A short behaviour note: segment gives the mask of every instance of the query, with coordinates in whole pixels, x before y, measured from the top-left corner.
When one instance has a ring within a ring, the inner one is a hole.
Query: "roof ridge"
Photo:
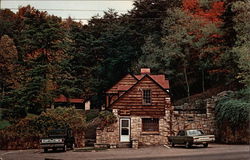
[[[151,80],[156,84],[164,91],[168,94],[169,94],[162,86],[151,77],[147,74],[144,74],[146,75],[142,75],[144,76],[139,80],[132,86],[120,96],[112,103],[110,104],[110,108],[111,107],[121,98],[133,88],[146,77],[149,77],[150,81]]]
[[[128,75],[131,75],[137,82],[139,79],[135,77],[132,73],[128,73],[125,75],[118,81],[113,85],[106,90],[105,89],[105,94],[107,92],[116,85],[125,77]]]

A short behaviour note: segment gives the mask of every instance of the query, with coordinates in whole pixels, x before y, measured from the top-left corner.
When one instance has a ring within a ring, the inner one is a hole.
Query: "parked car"
[[[193,144],[198,145],[202,144],[204,147],[208,147],[208,143],[216,141],[215,140],[215,136],[213,135],[205,135],[203,131],[194,129],[192,130],[180,130],[177,135],[178,136],[170,136],[169,135],[168,140],[174,148],[175,144],[184,144],[186,148],[190,148]]]
[[[72,130],[70,129],[55,129],[57,130],[52,130],[48,131],[48,136],[45,138],[40,139],[40,145],[44,150],[44,152],[47,152],[49,148],[55,150],[59,148],[64,150],[62,151],[67,151],[67,147],[68,148],[74,149],[75,145],[75,139],[73,135],[72,134]]]

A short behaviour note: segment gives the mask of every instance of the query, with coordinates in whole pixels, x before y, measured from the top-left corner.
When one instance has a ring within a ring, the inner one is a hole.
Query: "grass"
[[[37,115],[36,114],[28,113],[26,117],[29,118],[36,117]]]
[[[9,121],[5,120],[2,119],[2,111],[5,109],[0,108],[0,129],[2,129],[11,125]]]
[[[9,122],[10,121],[4,120],[0,120],[0,129],[2,129],[11,125]]]
[[[3,110],[7,110],[6,109],[0,108],[0,129],[2,129],[11,125],[11,123],[7,120],[2,119],[2,114]],[[37,116],[37,115],[29,113],[27,115],[28,119],[29,118]]]

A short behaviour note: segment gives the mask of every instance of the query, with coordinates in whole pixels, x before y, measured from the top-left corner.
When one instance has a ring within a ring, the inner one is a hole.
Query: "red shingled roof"
[[[132,85],[119,85],[118,88],[119,91],[125,91],[132,87]]]
[[[165,89],[168,89],[169,87],[169,81],[165,79],[165,75],[153,75],[147,74],[153,79],[160,85]],[[142,77],[143,78],[144,75],[135,75],[135,76],[139,81]]]
[[[142,71],[140,72],[144,73],[140,75],[136,75],[128,74],[124,77],[112,87],[108,90],[107,89],[106,93],[118,93],[118,91],[126,91],[134,85],[135,85],[137,81],[141,80],[145,75],[146,73],[149,76],[157,83],[163,88],[165,89],[169,89],[169,80],[165,79],[165,75],[151,75],[150,73],[150,69],[142,69]]]
[[[54,102],[60,102],[63,103],[61,102],[75,103],[84,103],[84,99],[77,99],[71,98],[67,98],[63,95],[58,96],[60,97],[54,98]]]

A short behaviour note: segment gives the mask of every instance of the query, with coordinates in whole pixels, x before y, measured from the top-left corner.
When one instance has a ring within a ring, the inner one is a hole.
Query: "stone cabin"
[[[106,92],[106,109],[112,110],[112,111],[117,118],[117,122],[103,129],[96,129],[96,140],[95,147],[108,147],[112,148],[121,147],[129,147],[138,148],[138,146],[153,145],[163,145],[168,143],[167,136],[173,135],[181,129],[192,129],[190,128],[203,129],[207,133],[214,134],[214,122],[213,105],[208,105],[211,107],[207,107],[207,112],[203,114],[181,111],[175,111],[171,103],[169,91],[169,82],[164,75],[152,75],[149,68],[141,68],[141,75],[128,74]],[[209,100],[207,104],[211,104]]]

